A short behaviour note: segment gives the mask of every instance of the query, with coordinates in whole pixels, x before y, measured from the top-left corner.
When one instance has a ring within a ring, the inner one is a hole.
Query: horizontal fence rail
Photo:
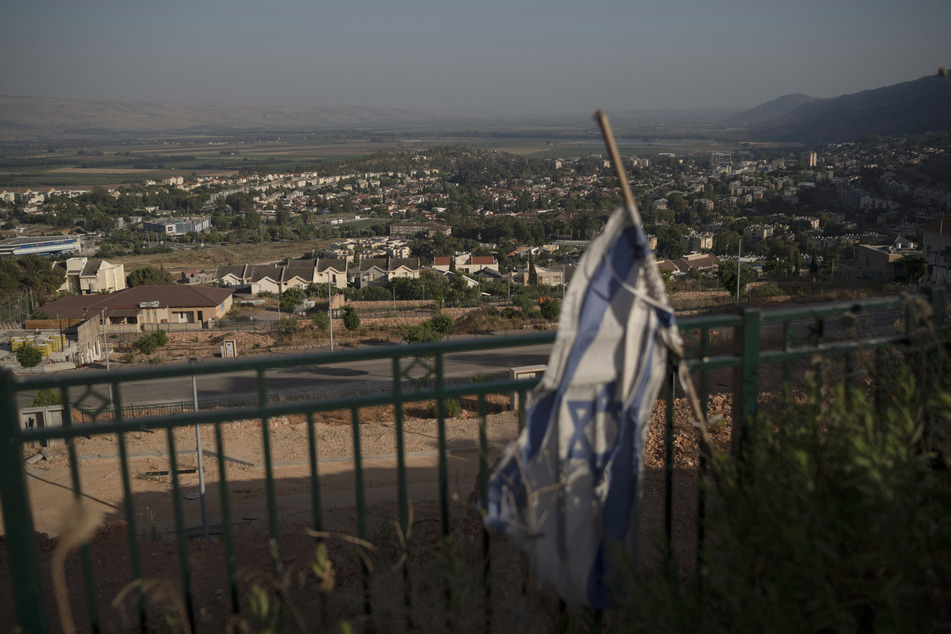
[[[145,630],[159,617],[149,608],[142,540],[148,536],[137,482],[145,478],[162,478],[166,485],[178,579],[174,592],[190,630],[201,627],[209,600],[195,578],[207,571],[194,570],[192,536],[209,537],[208,515],[215,515],[214,542],[223,549],[222,602],[230,612],[250,619],[259,615],[260,603],[248,602],[249,583],[242,577],[238,534],[244,521],[235,511],[246,486],[230,469],[253,469],[260,473],[269,564],[275,584],[290,574],[285,552],[299,552],[282,525],[289,512],[277,502],[286,460],[273,449],[283,432],[274,420],[300,417],[306,432],[300,468],[306,472],[306,498],[312,542],[318,553],[334,532],[325,496],[340,493],[328,488],[326,470],[333,459],[320,458],[317,416],[343,412],[343,422],[329,430],[350,439],[346,455],[355,521],[346,538],[360,551],[360,577],[352,612],[342,615],[359,623],[389,618],[406,630],[434,628],[423,613],[426,583],[406,543],[431,522],[436,550],[452,551],[456,530],[484,510],[491,459],[501,448],[489,440],[488,415],[521,403],[540,378],[516,379],[509,375],[512,367],[545,364],[555,333],[479,338],[410,346],[399,345],[323,353],[233,359],[115,371],[89,371],[32,377],[0,376],[0,487],[13,606],[3,625],[41,632],[63,627],[35,533],[37,521],[28,491],[37,476],[27,463],[41,448],[63,442],[69,466],[69,494],[83,500],[84,457],[77,445],[85,439],[111,438],[115,448],[109,457],[118,463],[120,499],[111,515],[125,526],[129,588],[135,608],[134,625]],[[686,364],[705,408],[714,392],[732,394],[733,450],[742,445],[742,421],[756,414],[764,394],[782,386],[820,390],[824,381],[854,383],[873,370],[876,351],[906,344],[917,328],[945,329],[947,310],[943,288],[925,294],[775,309],[742,308],[731,314],[680,318]],[[386,458],[395,494],[392,517],[402,590],[374,585],[370,555],[372,535],[370,478],[382,477],[362,447],[367,412],[391,407],[394,449]],[[80,630],[108,631],[106,613],[112,608],[99,591],[90,546],[81,547],[69,586],[73,603],[82,602]],[[675,401],[679,390],[671,370],[665,400],[664,534],[669,542],[673,531]],[[482,530],[479,604],[485,630],[504,629],[494,605],[504,598],[492,586],[501,569],[492,556],[495,539]],[[415,518],[410,496],[410,461],[429,456],[434,464],[428,480],[436,492],[434,518]],[[62,401],[61,425],[22,428],[19,413],[40,390],[52,390]],[[195,515],[185,513],[182,474],[194,472],[179,462],[197,458],[196,470],[213,481],[215,508],[207,508],[204,479],[200,485],[202,526],[189,526]],[[451,463],[468,450],[477,457],[475,488],[466,513],[457,512]],[[434,451],[407,452],[408,409],[429,403]],[[251,421],[261,452],[255,460],[228,455],[227,431]],[[465,443],[449,440],[447,414],[458,414],[460,401],[472,415]],[[165,434],[165,448],[142,457],[129,449],[136,434]],[[449,583],[438,602],[454,607],[466,594]],[[163,459],[161,473],[134,471],[133,461]],[[703,542],[704,493],[700,486],[696,523],[697,542]],[[317,618],[334,620],[334,604],[322,594]],[[378,607],[382,596],[398,595],[399,610]],[[196,439],[188,445],[174,432],[193,429]],[[526,594],[529,572],[520,566],[522,595]],[[202,468],[202,456],[215,459],[213,468]],[[516,406],[517,429],[525,413]],[[701,480],[706,466],[701,456],[698,471]],[[199,429],[212,434],[202,442]]]

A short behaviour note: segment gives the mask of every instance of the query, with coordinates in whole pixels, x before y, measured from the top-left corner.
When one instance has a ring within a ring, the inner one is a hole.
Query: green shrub
[[[447,418],[456,418],[460,416],[462,412],[462,407],[460,402],[456,399],[449,398],[442,400],[446,419]],[[438,418],[438,401],[433,401],[428,408],[429,417]]]
[[[774,282],[767,282],[752,289],[751,294],[755,297],[765,298],[766,297],[773,297],[784,294],[783,290],[779,285]]]
[[[31,407],[43,407],[53,405],[57,405],[62,403],[61,395],[59,391],[52,389],[43,389],[39,390],[30,404]]]
[[[541,314],[547,321],[552,322],[556,321],[559,317],[561,306],[560,300],[553,298],[547,298],[541,303],[540,308]]]
[[[325,312],[318,312],[313,315],[312,320],[313,325],[320,331],[325,331],[329,328],[330,320],[329,315]]]
[[[299,326],[297,318],[283,317],[277,323],[277,330],[283,334],[292,334],[299,331]]]
[[[830,397],[794,407],[780,420],[759,417],[747,426],[741,462],[732,458],[716,461],[714,479],[716,490],[707,511],[707,540],[701,554],[702,589],[696,578],[684,579],[672,560],[663,570],[642,574],[631,564],[616,586],[630,590],[619,604],[619,630],[637,632],[713,631],[828,632],[895,632],[934,631],[951,619],[951,561],[946,552],[951,539],[951,447],[947,432],[951,417],[951,388],[933,389],[932,377],[914,382],[906,359],[902,370],[876,385],[877,393],[847,392],[839,386]]]
[[[15,354],[15,356],[19,364],[24,368],[31,368],[37,366],[42,362],[43,356],[42,351],[34,345],[26,343],[18,348]]]
[[[148,355],[154,354],[159,348],[167,343],[167,334],[163,330],[159,330],[142,336],[136,341],[135,345],[143,354]]]
[[[451,317],[442,313],[438,313],[431,316],[430,323],[431,329],[436,333],[440,335],[445,335],[452,331],[453,321]]]

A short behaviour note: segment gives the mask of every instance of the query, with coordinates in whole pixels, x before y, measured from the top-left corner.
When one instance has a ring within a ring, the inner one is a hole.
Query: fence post
[[[745,308],[742,312],[743,321],[736,344],[740,362],[734,376],[732,448],[735,456],[740,456],[746,435],[746,422],[756,414],[759,389],[759,361],[762,313],[759,308]]]
[[[940,335],[945,326],[946,320],[947,292],[944,286],[935,286],[927,289],[927,291],[933,311],[932,318],[932,323],[935,333]]]
[[[18,410],[16,405],[13,373],[3,368],[0,372],[0,501],[2,505],[13,594],[19,626],[26,632],[48,632],[48,627],[41,590],[40,567],[34,539],[34,529],[25,473],[25,466],[21,448]]]

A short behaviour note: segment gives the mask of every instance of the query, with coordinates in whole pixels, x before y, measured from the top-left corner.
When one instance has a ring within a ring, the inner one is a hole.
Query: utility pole
[[[328,273],[328,312],[329,330],[330,348],[330,352],[334,352],[333,335],[333,313],[332,309],[331,288],[330,276]]]

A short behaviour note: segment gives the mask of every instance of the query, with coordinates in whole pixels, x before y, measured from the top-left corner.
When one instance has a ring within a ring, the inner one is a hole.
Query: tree
[[[277,323],[277,330],[283,334],[288,335],[298,332],[299,326],[297,318],[283,317]]]
[[[404,341],[411,344],[433,342],[442,340],[442,335],[434,331],[431,320],[423,323],[401,329],[400,334]]]
[[[718,267],[717,276],[723,288],[732,292],[736,287],[737,281],[737,263],[729,260],[719,262]],[[742,288],[754,280],[754,272],[750,267],[744,266],[740,266],[740,282]]]
[[[42,407],[61,404],[61,396],[59,391],[52,389],[42,389],[38,391],[30,405],[32,407]]]
[[[901,282],[916,285],[927,275],[928,267],[927,261],[921,256],[917,255],[904,256],[900,261],[901,271],[897,279]]]
[[[16,350],[16,358],[19,364],[24,368],[32,368],[38,365],[42,362],[43,356],[42,352],[35,346],[29,343],[26,343]]]
[[[528,280],[528,284],[533,287],[538,285],[538,274],[535,265],[533,253],[529,251],[529,261]]]
[[[343,315],[342,317],[343,323],[346,329],[351,332],[351,338],[352,336],[352,332],[356,330],[360,327],[361,321],[357,311],[350,305],[345,305],[343,308]]]
[[[165,331],[160,330],[155,332],[141,336],[136,342],[135,346],[145,355],[153,355],[159,348],[167,343],[167,336]]]
[[[321,311],[314,314],[312,318],[313,325],[321,332],[326,331],[329,327],[330,323],[330,319],[328,313]]]
[[[442,313],[437,313],[432,316],[430,320],[431,327],[434,332],[442,336],[446,335],[452,330],[453,324],[452,318]]]
[[[553,298],[547,298],[541,302],[540,307],[541,314],[547,321],[552,322],[558,319],[560,312],[561,305],[560,300]]]
[[[279,304],[281,310],[288,313],[293,312],[302,302],[299,290],[291,288],[283,292],[280,299]]]
[[[174,280],[171,274],[163,268],[159,268],[147,266],[134,271],[127,276],[127,286],[132,287],[150,285],[159,285],[172,284]]]

